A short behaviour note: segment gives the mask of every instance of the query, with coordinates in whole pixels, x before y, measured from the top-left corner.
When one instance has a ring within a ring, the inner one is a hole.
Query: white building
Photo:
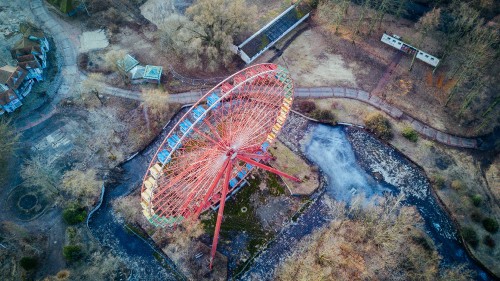
[[[413,55],[416,53],[416,58],[434,67],[438,65],[440,60],[436,57],[433,56],[414,47],[401,41],[399,36],[395,35],[391,36],[384,33],[381,39],[382,42],[408,54]]]

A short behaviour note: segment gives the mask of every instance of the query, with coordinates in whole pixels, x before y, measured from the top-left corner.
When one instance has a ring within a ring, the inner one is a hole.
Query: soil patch
[[[86,51],[101,49],[106,48],[109,44],[106,34],[104,30],[94,30],[96,31],[91,31],[83,32],[81,36],[80,37],[80,44],[81,42],[80,52],[88,52]]]

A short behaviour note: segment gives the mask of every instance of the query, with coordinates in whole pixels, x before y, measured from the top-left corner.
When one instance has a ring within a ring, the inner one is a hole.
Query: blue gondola
[[[246,176],[247,172],[246,170],[241,170],[243,171],[240,171],[237,175],[240,180],[244,178]]]
[[[180,138],[176,135],[175,134],[173,135],[169,138],[167,140],[169,147],[173,149],[180,140]],[[179,143],[178,147],[182,146]]]
[[[236,178],[234,178],[229,181],[229,185],[234,188],[238,182]]]
[[[194,119],[196,120],[201,117],[206,110],[201,106],[196,106],[198,107],[194,108],[192,112],[193,118]],[[204,118],[204,117],[200,119],[201,120],[205,119]]]
[[[219,96],[218,96],[214,93],[212,93],[207,99],[207,103],[209,107],[212,107],[213,104],[215,106],[212,108],[217,108],[219,105]]]
[[[167,163],[171,160],[170,153],[168,150],[165,149],[159,152],[157,157],[158,159],[163,165]]]
[[[253,166],[252,165],[247,163],[246,166],[247,169],[249,170],[253,168]]]
[[[191,122],[187,119],[184,120],[184,121],[180,123],[180,128],[181,132],[185,135],[189,133],[190,129],[191,125],[192,127],[192,122]]]

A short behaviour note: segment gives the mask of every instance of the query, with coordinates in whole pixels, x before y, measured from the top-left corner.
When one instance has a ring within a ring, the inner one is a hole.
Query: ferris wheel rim
[[[243,73],[250,68],[267,65],[276,65],[271,63],[262,63],[253,65],[251,67],[245,68],[229,76],[210,89],[209,91],[199,98],[197,102],[191,105],[187,112],[181,117],[164,138],[152,158],[152,160],[157,158],[158,154],[162,149],[167,141],[167,139],[173,135],[175,129],[179,127],[183,120],[185,120],[193,110],[195,107],[203,103],[210,94],[211,94],[227,81],[233,78],[239,74]],[[253,75],[251,79],[250,78],[238,84],[238,86],[244,83],[248,80],[254,79],[260,75],[264,73],[272,72],[276,70],[270,70]],[[237,88],[236,86],[223,96],[218,99],[218,103],[219,102],[232,91]],[[209,111],[213,109],[214,105],[212,105],[205,111],[204,115],[208,114]],[[148,170],[153,166],[153,162],[151,160],[148,166]],[[143,183],[148,176],[147,172],[143,178]],[[178,144],[175,149],[172,150],[172,154],[178,148]],[[141,185],[141,191],[143,190],[144,184]],[[200,121],[197,117],[196,124]],[[195,123],[194,121],[191,127],[194,127]],[[182,140],[186,136],[181,136]]]
[[[275,64],[267,63],[263,64],[258,64],[241,70],[223,80],[202,96],[199,99],[196,103],[192,104],[188,111],[182,115],[182,116],[171,129],[159,146],[149,164],[148,170],[157,163],[159,153],[166,147],[167,140],[174,135],[178,136],[176,133],[179,129],[183,121],[189,118],[195,108],[206,102],[208,103],[208,97],[213,94],[218,93],[217,89],[222,91],[221,86],[222,86],[229,81],[234,81],[234,78],[238,75],[246,72],[253,68],[258,68],[260,66],[273,66],[276,68],[271,68],[264,71],[259,71],[251,76],[247,77],[242,81],[235,85],[229,90],[224,92],[214,103],[206,108],[202,115],[197,118],[192,123],[188,130],[198,127],[202,121],[203,123],[203,118],[213,111],[217,104],[222,102],[227,97],[231,95],[235,91],[241,89],[244,84],[252,81],[264,74],[276,72],[276,73],[285,71],[286,75],[289,76],[289,73],[283,68],[279,67]],[[191,138],[187,134],[183,134],[179,139],[171,150],[169,155],[172,155],[176,152],[183,140]],[[141,188],[141,194],[144,190],[145,182],[149,175],[146,171]],[[291,85],[291,99],[293,99],[293,81],[290,80],[286,85]],[[280,93],[281,96],[284,91],[284,87],[278,89],[276,93]],[[162,163],[161,168],[164,168],[167,163]],[[150,209],[154,208],[153,207],[152,201],[150,201],[151,204]],[[284,95],[283,94],[280,104],[283,102]],[[265,141],[265,140],[261,143],[258,144],[262,145]],[[267,127],[270,129],[272,124]]]

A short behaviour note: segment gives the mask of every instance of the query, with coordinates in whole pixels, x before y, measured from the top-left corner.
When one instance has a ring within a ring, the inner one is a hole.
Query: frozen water
[[[391,191],[388,187],[379,183],[369,175],[357,164],[355,156],[350,143],[346,137],[342,127],[334,127],[322,125],[317,125],[312,128],[313,132],[308,144],[304,145],[303,149],[307,158],[318,165],[322,171],[327,176],[328,182],[326,193],[338,200],[349,202],[356,194],[364,194],[365,198],[369,198],[374,195],[382,195],[383,192]]]

